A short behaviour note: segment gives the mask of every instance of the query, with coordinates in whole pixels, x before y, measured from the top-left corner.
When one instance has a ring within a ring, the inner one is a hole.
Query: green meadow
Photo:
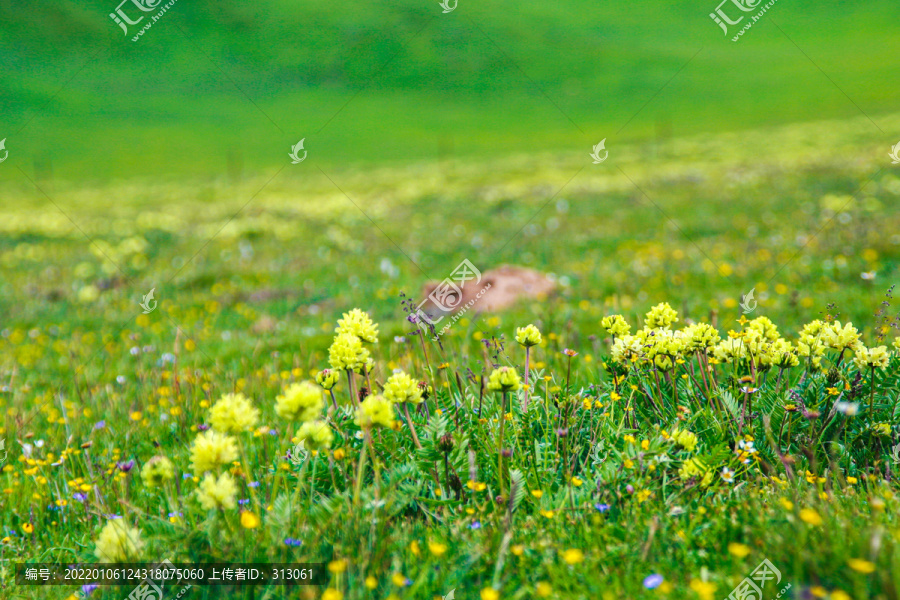
[[[852,4],[780,0],[735,43],[709,17],[716,4],[460,2],[446,14],[436,2],[314,4],[177,2],[134,43],[109,17],[116,3],[93,1],[0,7],[0,130],[8,156],[0,164],[0,527],[0,598],[127,598],[140,581],[105,583],[98,576],[47,587],[24,580],[24,562],[49,565],[137,563],[307,565],[316,577],[303,585],[211,585],[181,575],[166,583],[162,598],[432,599],[621,598],[897,598],[900,587],[897,471],[900,467],[900,324],[893,296],[900,258],[900,176],[890,154],[899,140],[897,6],[887,1]],[[483,272],[510,263],[545,273],[556,289],[497,313],[470,309],[436,340],[449,317],[433,325],[414,316],[426,283],[447,279],[465,258]],[[607,158],[595,164],[590,152],[603,139]],[[293,164],[289,154],[302,138],[305,159]]]

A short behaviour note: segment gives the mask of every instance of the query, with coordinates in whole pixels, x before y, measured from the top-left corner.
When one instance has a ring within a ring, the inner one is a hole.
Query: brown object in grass
[[[444,282],[427,282],[423,288],[423,293],[428,300],[421,306],[424,312],[431,317],[442,316],[462,309],[472,302],[471,309],[476,312],[498,312],[508,309],[521,299],[543,299],[556,290],[556,283],[544,274],[531,269],[510,265],[504,265],[482,273],[480,282],[475,279],[467,281],[460,288],[462,297],[457,301],[456,296],[451,296],[442,304],[453,308],[449,311],[445,311],[432,300],[430,295]]]

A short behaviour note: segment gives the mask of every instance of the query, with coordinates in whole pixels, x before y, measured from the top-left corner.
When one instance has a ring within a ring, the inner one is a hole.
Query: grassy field
[[[467,3],[444,15],[437,2],[348,2],[336,8],[275,0],[242,5],[197,1],[178,3],[135,44],[108,18],[114,2],[68,1],[23,7],[0,3],[0,136],[8,153],[0,172],[0,598],[127,598],[135,585],[39,587],[16,582],[15,563],[316,563],[317,585],[240,587],[170,582],[163,598],[524,600],[601,598],[722,599],[752,582],[766,598],[900,598],[900,403],[900,321],[893,296],[900,266],[900,177],[887,152],[897,143],[897,6],[886,0],[858,4],[781,0],[736,44],[707,17],[716,3]],[[470,310],[440,337],[410,314],[426,283],[447,278],[464,259],[482,271],[513,263],[549,274],[557,290],[495,314]],[[303,137],[308,157],[291,165],[287,151]],[[588,152],[604,137],[609,158],[594,165]]]
[[[487,164],[460,160],[363,170],[325,170],[312,160],[250,180],[132,181],[98,186],[13,187],[0,219],[4,327],[0,333],[7,460],[3,470],[4,556],[53,562],[94,561],[106,523],[124,523],[140,532],[140,558],[150,561],[327,562],[327,585],[301,588],[190,588],[189,597],[432,598],[454,591],[457,598],[598,597],[723,598],[766,557],[781,573],[785,597],[893,598],[898,583],[896,458],[897,360],[871,370],[853,362],[856,345],[892,347],[896,310],[882,305],[896,276],[898,249],[896,201],[900,186],[880,141],[857,119],[622,146],[603,165],[592,165],[586,153],[512,157]],[[555,272],[560,292],[497,315],[466,315],[435,345],[407,320],[400,293],[418,301],[423,282],[445,278],[464,257],[483,270],[506,261]],[[286,458],[302,428],[275,408],[279,394],[328,367],[336,320],[354,306],[366,310],[379,324],[378,344],[367,344],[375,364],[350,387],[346,371],[317,414],[335,438],[297,465]],[[747,317],[770,316],[781,332],[733,360],[712,350],[673,350],[674,371],[659,363],[652,336],[638,342],[633,361],[613,351],[602,317],[620,313],[637,329],[650,308],[665,300],[679,309],[679,323],[713,320],[722,338],[771,331],[763,321],[741,324],[740,296],[753,288],[759,306]],[[398,368],[431,388],[425,401],[409,410],[415,439],[399,402],[387,427],[356,425],[356,394],[381,391]],[[846,351],[823,344],[818,369],[800,352],[801,326],[813,320],[853,322],[862,337]],[[544,337],[530,352],[530,405],[525,411],[523,389],[505,395],[487,388],[494,367],[510,366],[524,376],[524,349],[514,341],[516,327],[534,322]],[[198,466],[192,444],[209,424],[235,438],[238,451],[223,464]],[[206,470],[230,474],[235,485],[219,509],[204,507],[197,495]],[[235,423],[214,417],[210,407],[230,393],[243,393],[261,414]],[[779,335],[792,342],[799,366],[782,370],[759,358],[777,351]],[[2,580],[9,597],[68,597],[74,588],[54,588],[51,594],[14,584],[8,568]],[[174,478],[154,487],[144,471],[155,455],[171,460]],[[152,287],[158,307],[143,315],[139,302]],[[130,588],[100,588],[92,596],[118,598]],[[508,412],[501,445],[509,455],[498,465],[501,415]],[[853,417],[837,411],[843,402],[860,408]],[[755,453],[740,453],[752,436]]]

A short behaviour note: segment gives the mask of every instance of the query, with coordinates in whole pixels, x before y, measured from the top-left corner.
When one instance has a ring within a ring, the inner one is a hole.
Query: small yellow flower
[[[711,582],[707,582],[697,579],[693,579],[690,584],[690,587],[700,596],[701,600],[712,600],[717,589],[717,585]]]
[[[336,574],[343,573],[347,568],[347,561],[343,559],[337,559],[339,560],[331,561],[328,565],[328,569],[331,573]]]
[[[540,514],[546,518],[549,519],[553,518],[555,515],[554,511],[550,510],[542,510],[541,509]]]
[[[783,497],[779,498],[779,502],[784,509],[789,511],[793,509],[794,505],[791,501]]]
[[[534,498],[539,499],[541,498],[543,494],[543,490],[535,489],[537,490],[532,490],[531,493]]]
[[[733,555],[739,558],[743,558],[747,556],[751,551],[749,547],[744,544],[733,542],[728,544],[728,551]]]
[[[861,559],[856,558],[848,559],[848,565],[854,570],[860,573],[869,574],[875,571],[875,564],[869,561]]]
[[[830,600],[852,600],[849,594],[841,590],[833,590],[830,595]]]
[[[483,588],[480,593],[481,600],[499,600],[500,596],[498,591],[492,588]]]
[[[365,584],[366,588],[371,590],[375,589],[378,585],[378,582],[376,578],[372,576],[368,576],[365,580]]]
[[[333,588],[329,588],[324,591],[322,595],[321,600],[343,600],[343,594],[338,590]]]
[[[520,544],[514,544],[511,548],[512,553],[516,556],[521,556],[524,552],[525,548],[524,545]]]
[[[33,531],[33,525],[30,523],[26,523],[22,525],[22,530],[27,534],[31,534]]]
[[[576,487],[580,487],[583,483],[583,482],[584,481],[577,477],[573,476],[570,481],[572,485]]]
[[[446,545],[442,543],[430,541],[428,543],[429,552],[434,556],[439,557],[446,553],[447,549]]]
[[[562,557],[564,561],[568,564],[572,565],[580,563],[584,560],[584,556],[583,552],[579,549],[568,549],[563,552]]]
[[[259,527],[260,523],[260,519],[254,512],[250,511],[241,511],[240,521],[242,526],[246,529],[253,529]]]
[[[813,526],[818,526],[822,524],[823,520],[819,513],[813,509],[809,508],[805,508],[800,510],[799,517],[805,522]]]
[[[403,575],[404,574],[398,573],[394,573],[392,576],[392,582],[395,586],[402,587],[407,585],[408,578]]]
[[[849,476],[846,479],[847,483],[852,485],[857,483],[858,481],[859,480],[855,477]]]

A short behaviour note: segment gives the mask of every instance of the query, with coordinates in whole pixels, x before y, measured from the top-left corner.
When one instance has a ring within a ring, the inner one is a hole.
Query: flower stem
[[[523,412],[527,413],[528,407],[530,387],[529,386],[530,351],[531,347],[526,345],[525,352],[526,352],[525,363],[524,386],[525,386],[524,395],[524,401]]]
[[[354,503],[358,505],[360,498],[366,462],[368,444],[364,441],[361,449],[357,472],[357,476],[354,493]],[[369,431],[367,427],[364,434],[367,438],[369,435]]]
[[[408,409],[408,404],[404,402],[403,405],[403,411],[412,436],[414,442],[417,448],[422,448],[421,444],[419,440],[413,423],[410,417]]]
[[[505,488],[503,466],[503,444],[507,396],[507,392],[503,390],[502,396],[498,447],[498,472],[500,491],[500,496],[505,496]]]

